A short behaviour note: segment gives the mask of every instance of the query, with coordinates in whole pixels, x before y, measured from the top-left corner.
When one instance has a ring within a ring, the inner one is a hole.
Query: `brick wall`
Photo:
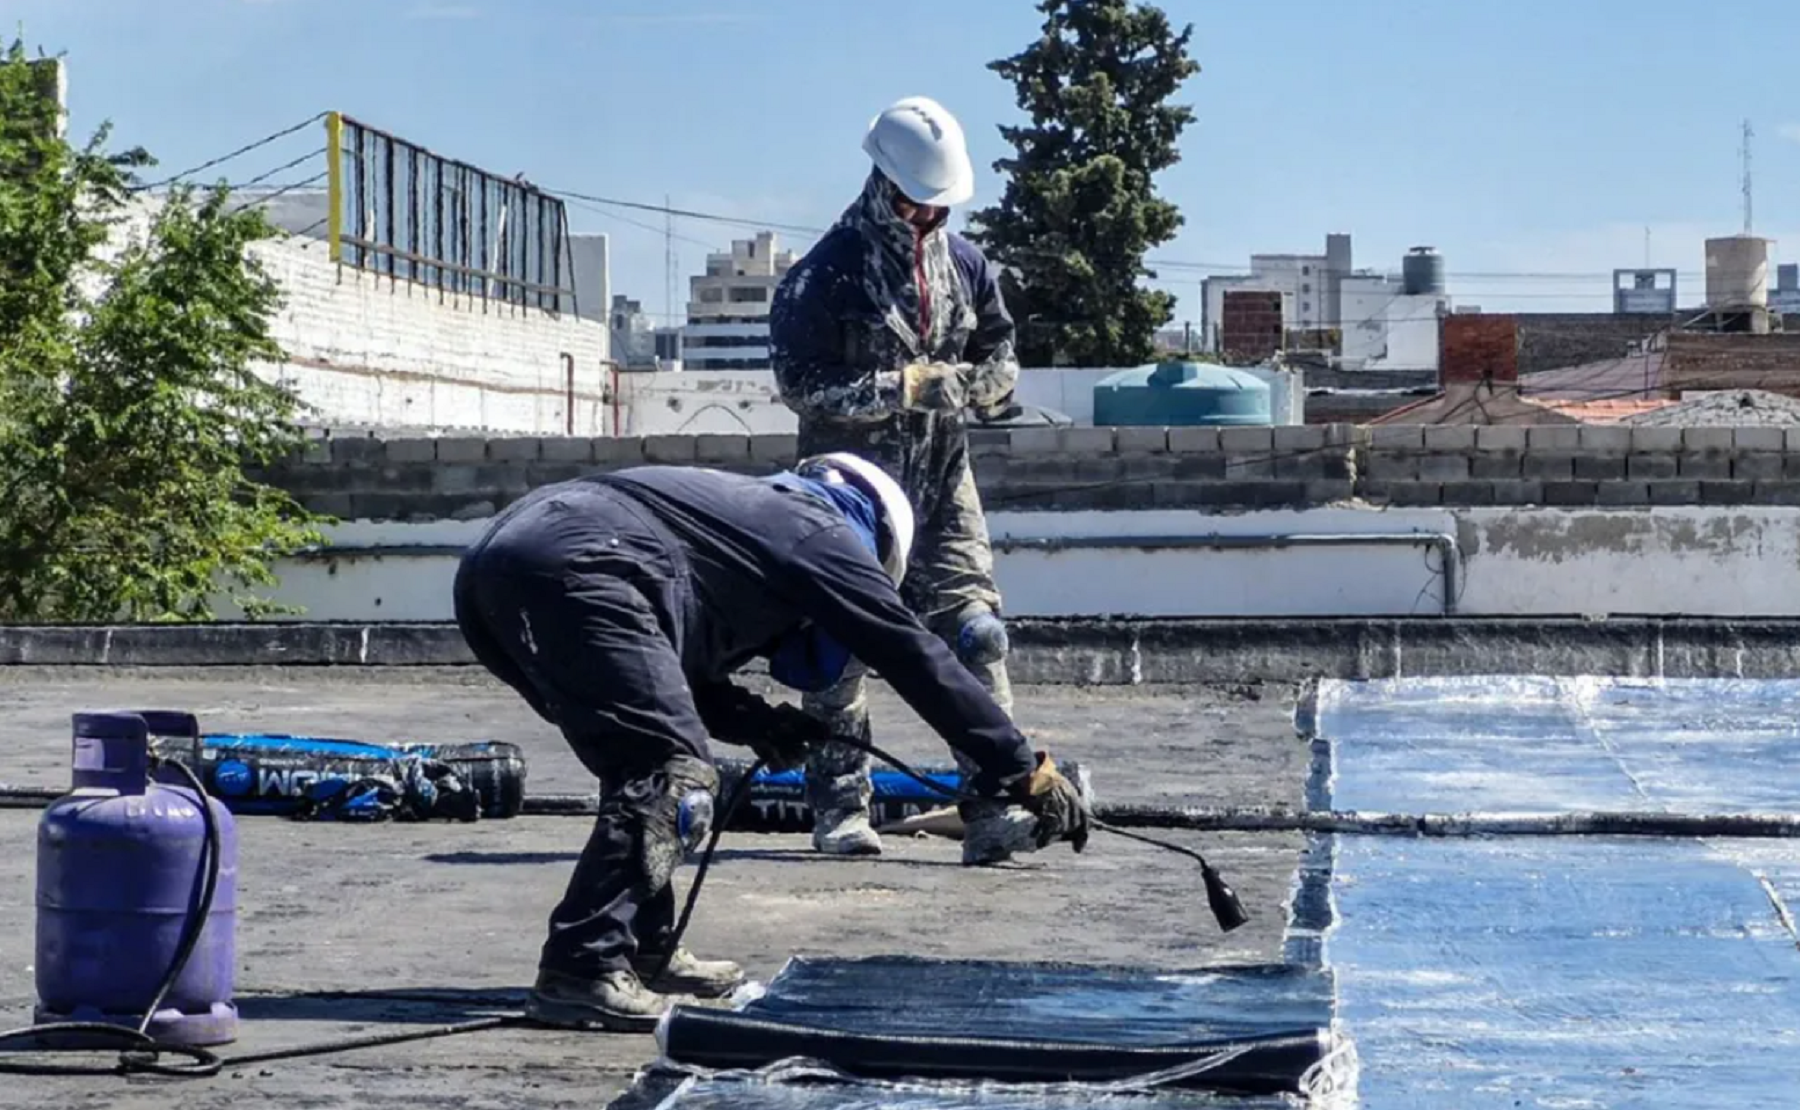
[[[610,431],[608,332],[601,323],[511,306],[499,306],[330,263],[323,242],[288,240],[252,246],[287,298],[272,328],[291,359],[281,372],[317,410],[320,423],[551,434],[567,431],[571,396],[568,354],[573,360],[574,430],[595,435]]]
[[[1237,363],[1258,363],[1273,356],[1282,346],[1284,324],[1282,308],[1282,295],[1278,292],[1250,291],[1228,291],[1223,294],[1220,347],[1227,361]]]
[[[1514,316],[1518,331],[1518,373],[1527,374],[1591,362],[1623,357],[1629,353],[1632,345],[1668,328],[1672,322],[1668,317],[1650,315],[1595,313],[1521,313]]]
[[[1112,509],[1185,508],[1220,511],[1360,501],[1377,505],[1505,505],[1598,506],[1800,504],[1800,429],[1583,426],[1358,426],[1341,424],[1250,428],[1040,428],[974,432],[972,451],[978,481],[989,509]],[[649,462],[712,466],[747,473],[767,473],[793,460],[793,436],[675,435],[638,438],[322,438],[267,477],[318,511],[345,519],[406,520],[485,517],[538,484]]]
[[[1442,385],[1475,384],[1485,382],[1516,382],[1518,378],[1518,335],[1515,317],[1488,313],[1446,317],[1442,322],[1440,335],[1439,376]]]
[[[1667,336],[1660,383],[1666,389],[1676,391],[1704,391],[1749,389],[1770,391],[1800,397],[1800,334],[1698,333],[1678,333]]]

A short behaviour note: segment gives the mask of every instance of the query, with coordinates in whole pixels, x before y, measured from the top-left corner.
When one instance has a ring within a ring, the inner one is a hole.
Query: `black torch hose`
[[[1246,922],[1248,917],[1235,893],[1220,874],[1199,852],[1156,838],[1122,829],[1090,818],[1090,824],[1093,829],[1190,858],[1200,864],[1210,907],[1222,931],[1231,932]],[[991,801],[973,793],[948,787],[920,773],[903,760],[872,743],[858,738],[834,737],[834,741],[865,752],[887,764],[899,773],[952,801]]]

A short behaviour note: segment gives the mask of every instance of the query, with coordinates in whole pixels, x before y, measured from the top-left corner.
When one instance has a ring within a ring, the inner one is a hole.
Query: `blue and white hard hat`
[[[904,576],[915,534],[915,516],[909,500],[900,485],[879,467],[865,459],[847,452],[833,452],[803,459],[794,471],[801,476],[828,483],[842,483],[856,488],[872,501],[879,517],[878,556],[885,571],[897,586]]]

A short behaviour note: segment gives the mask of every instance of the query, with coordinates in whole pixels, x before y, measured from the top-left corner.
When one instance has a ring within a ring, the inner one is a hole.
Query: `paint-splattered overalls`
[[[840,450],[856,453],[880,465],[904,487],[916,510],[919,527],[901,595],[932,631],[947,642],[1010,716],[1013,707],[1003,650],[970,651],[963,632],[977,618],[1002,614],[989,537],[969,458],[964,414],[901,410],[899,372],[911,362],[970,363],[969,405],[979,413],[1007,405],[1018,377],[1013,328],[994,273],[975,245],[939,226],[922,233],[892,215],[892,184],[872,173],[863,193],[834,228],[789,272],[776,294],[771,313],[771,357],[781,399],[798,414],[800,456]],[[820,827],[830,827],[849,813],[866,812],[870,796],[867,755],[835,743],[819,750],[807,767],[808,794]],[[805,708],[832,723],[834,733],[867,739],[870,735],[864,679],[855,671],[834,688],[805,698]]]

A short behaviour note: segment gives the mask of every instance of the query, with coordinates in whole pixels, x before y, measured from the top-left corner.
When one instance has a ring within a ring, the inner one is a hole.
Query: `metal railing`
[[[328,239],[332,260],[368,271],[461,294],[558,313],[576,311],[576,295],[564,202],[521,180],[498,177],[332,111],[327,115]]]

